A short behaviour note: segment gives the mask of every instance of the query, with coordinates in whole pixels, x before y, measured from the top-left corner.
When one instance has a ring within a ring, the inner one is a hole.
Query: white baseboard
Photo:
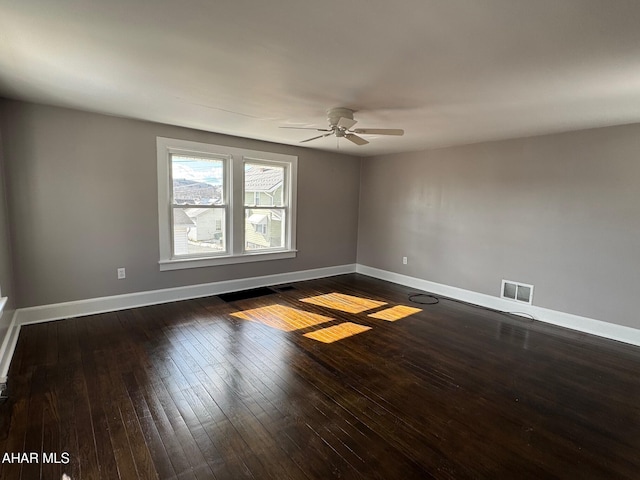
[[[14,314],[11,323],[0,348],[0,383],[5,381],[16,344],[19,332],[22,325],[58,320],[165,303],[209,296],[255,288],[322,278],[356,272],[356,264],[344,265],[255,277],[141,292],[118,295],[24,308],[17,309]]]
[[[629,327],[531,305],[512,302],[501,298],[429,281],[363,265],[357,263],[356,272],[361,274],[425,291],[459,300],[473,304],[503,311],[519,312],[533,316],[536,320],[582,332],[634,345],[640,347],[640,330]]]
[[[16,324],[17,311],[14,311],[6,333],[0,348],[0,383],[7,383],[7,376],[10,364],[17,341],[20,329]]]

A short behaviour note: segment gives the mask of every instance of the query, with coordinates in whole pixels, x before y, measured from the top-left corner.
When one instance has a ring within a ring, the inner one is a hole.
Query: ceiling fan
[[[327,110],[327,119],[330,127],[325,129],[310,127],[293,127],[285,126],[279,128],[300,129],[315,130],[321,132],[327,132],[320,135],[301,141],[303,143],[333,135],[339,138],[345,138],[357,145],[364,145],[370,142],[358,135],[389,135],[402,136],[405,130],[399,129],[373,129],[363,128],[351,129],[358,122],[352,118],[354,111],[348,108],[342,107],[338,107]]]

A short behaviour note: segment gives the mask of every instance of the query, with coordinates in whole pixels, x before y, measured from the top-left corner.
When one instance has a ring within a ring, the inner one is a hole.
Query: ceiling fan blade
[[[353,130],[354,133],[362,134],[385,135],[393,135],[400,136],[404,135],[404,130],[400,129],[375,129],[362,128]]]
[[[286,126],[281,126],[278,128],[289,129],[298,129],[313,130],[326,132],[330,132],[332,130],[328,129],[322,129],[314,127],[304,127]]]
[[[338,121],[337,126],[341,128],[348,129],[349,129],[357,123],[357,121],[349,118],[341,117]]]
[[[304,143],[321,138],[323,138],[329,136],[333,134],[334,133],[330,131],[330,132],[325,134],[314,137],[302,141],[299,143]]]
[[[349,133],[344,135],[344,137],[352,142],[357,145],[364,145],[369,143],[368,141],[363,138],[351,133]]]

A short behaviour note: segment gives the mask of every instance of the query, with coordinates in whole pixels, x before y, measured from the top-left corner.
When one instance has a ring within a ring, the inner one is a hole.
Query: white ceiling
[[[289,144],[314,136],[314,131],[279,129],[279,125],[326,127],[326,108],[340,106],[353,107],[359,128],[405,128],[405,137],[367,137],[371,144],[358,147],[341,138],[340,151],[364,156],[626,123],[640,122],[640,0],[331,0],[0,0],[0,95],[15,98]],[[330,137],[302,145],[336,151],[337,138]]]

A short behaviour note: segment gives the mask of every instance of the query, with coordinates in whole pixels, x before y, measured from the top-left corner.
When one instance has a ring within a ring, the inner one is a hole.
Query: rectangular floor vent
[[[521,303],[532,304],[533,291],[534,287],[531,285],[502,279],[501,297],[507,299],[519,302]]]

